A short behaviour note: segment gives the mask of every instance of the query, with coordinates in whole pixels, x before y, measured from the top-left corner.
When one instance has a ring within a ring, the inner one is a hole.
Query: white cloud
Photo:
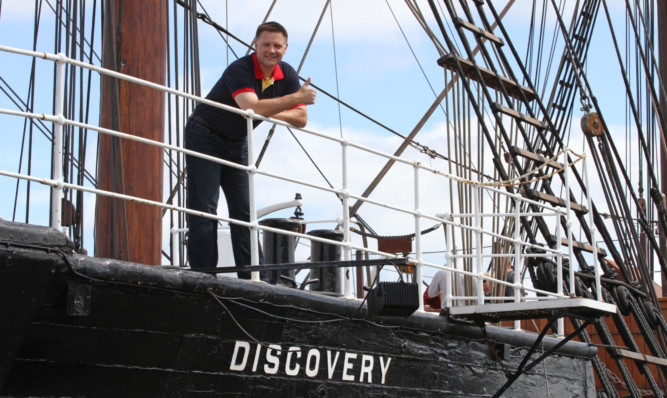
[[[28,2],[24,0],[3,0],[1,4],[2,6],[0,10],[1,13],[0,18],[0,22],[11,21],[15,20],[19,21],[30,20],[34,19],[34,2]]]
[[[347,0],[332,1],[335,39],[345,42],[377,42],[395,40],[399,37],[396,27],[396,23],[385,0],[367,0],[363,1]],[[226,22],[226,15],[228,11],[230,28],[243,39],[250,41],[258,24],[262,22],[272,2],[271,0],[245,2],[230,2],[228,10],[225,3],[216,1],[204,2],[204,7],[215,21],[224,26]],[[308,41],[327,2],[323,0],[317,1],[287,0],[277,2],[268,19],[278,21],[286,27],[290,36],[290,41]],[[403,2],[390,1],[390,3],[400,22],[405,23],[408,30],[414,30],[416,26],[412,19],[412,15]],[[327,10],[320,26],[318,36],[330,37],[332,32],[330,10]]]

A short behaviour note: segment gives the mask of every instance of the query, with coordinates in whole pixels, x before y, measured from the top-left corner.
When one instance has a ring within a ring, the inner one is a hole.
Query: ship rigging
[[[344,234],[346,261],[350,261],[354,246],[370,267],[372,257],[389,254],[412,258],[412,262],[384,270],[394,279],[430,280],[436,270],[456,268],[467,279],[456,295],[475,303],[485,271],[492,275],[494,305],[503,306],[506,287],[515,286],[534,293],[597,300],[617,305],[620,312],[588,325],[575,315],[551,328],[561,337],[566,332],[586,343],[598,342],[615,368],[611,371],[599,356],[592,359],[599,390],[612,397],[622,391],[638,397],[646,390],[659,397],[665,394],[667,328],[657,293],[667,285],[665,174],[666,144],[664,68],[664,2],[626,0],[621,6],[603,0],[531,2],[530,13],[517,14],[515,1],[415,1],[372,4],[363,19],[381,19],[398,32],[390,38],[404,46],[402,60],[414,60],[420,87],[412,76],[404,83],[396,70],[378,79],[380,62],[354,69],[362,77],[344,81],[341,36],[356,28],[369,34],[369,28],[346,21],[350,9],[330,0],[300,6],[311,15],[291,38],[291,53],[300,56],[298,71],[314,76],[312,86],[328,98],[325,111],[313,106],[313,119],[326,123],[334,144],[369,136],[392,156],[372,161],[359,154],[354,160],[368,160],[349,183],[359,193],[349,197],[345,180],[331,165],[330,150],[289,125],[265,122],[255,133],[259,156],[252,171],[262,183],[277,170],[298,171],[291,179],[324,182],[324,192],[303,193],[306,217],[321,217]],[[53,114],[75,122],[62,125],[62,165],[47,166],[48,179],[62,171],[62,197],[52,196],[49,208],[63,208],[59,220],[78,253],[147,264],[186,268],[184,168],[181,133],[186,119],[212,77],[204,62],[227,62],[251,50],[246,25],[227,19],[236,12],[191,0],[136,2],[36,1],[32,51],[43,51],[44,20],[53,28],[52,54],[63,53],[63,110],[53,100]],[[21,127],[17,173],[4,175],[38,176],[39,154],[58,146],[55,129],[59,119],[28,117]],[[44,109],[39,61],[33,57],[27,69],[27,99],[21,99],[11,70],[0,73],[1,107],[31,114]],[[11,181],[12,202],[1,216],[18,222],[48,224],[35,179]],[[452,307],[450,315],[488,320],[507,319],[503,308]],[[100,77],[75,62],[95,65],[174,89],[166,93],[103,73]],[[294,197],[293,186],[257,184],[258,208],[280,195],[284,201]],[[95,119],[103,129],[126,132],[165,144],[150,148],[119,135],[90,133]],[[431,173],[420,182],[430,190],[412,192],[411,172],[399,158],[405,158]],[[274,0],[264,15],[253,14],[252,23],[289,16],[288,7]],[[412,212],[387,221],[381,207],[402,207],[406,201]],[[372,290],[380,278],[369,270],[353,277]],[[296,253],[308,257],[311,246],[296,232]],[[83,187],[116,193],[87,201]],[[383,58],[382,49],[356,58],[368,62]],[[525,31],[507,22],[507,18],[524,18]],[[392,99],[380,105],[368,101],[373,94]],[[354,89],[364,92],[359,105],[351,105]],[[297,272],[300,287],[308,285],[309,273]],[[422,227],[421,217],[431,217],[434,227]],[[639,338],[631,333],[628,321],[636,322]],[[540,260],[540,256],[565,251],[551,260]],[[621,344],[616,343],[609,324],[618,332]],[[343,217],[326,209],[342,207]],[[439,247],[424,257],[423,247]],[[654,283],[656,274],[662,275],[662,288]],[[506,279],[513,268],[517,271],[514,281]],[[429,176],[448,177],[437,184]],[[488,219],[473,214],[503,215]],[[527,300],[516,291],[516,302]],[[124,195],[144,199],[129,202]],[[294,263],[292,269],[312,268]],[[419,264],[437,264],[432,270]]]

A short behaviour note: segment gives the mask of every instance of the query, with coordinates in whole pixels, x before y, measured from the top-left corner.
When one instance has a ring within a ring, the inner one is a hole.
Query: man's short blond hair
[[[269,32],[278,32],[283,34],[285,38],[285,42],[287,42],[288,36],[287,30],[279,23],[274,21],[269,21],[271,22],[266,22],[258,26],[255,37],[255,41],[258,39],[262,32],[266,31]]]

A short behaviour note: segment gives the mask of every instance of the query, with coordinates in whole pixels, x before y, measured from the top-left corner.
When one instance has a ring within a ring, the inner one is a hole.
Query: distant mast
[[[163,0],[115,1],[106,2],[104,7],[102,63],[104,67],[163,85],[166,78],[166,4]],[[102,196],[98,196],[96,208],[95,241],[95,256],[118,259],[153,265],[161,264],[162,236],[162,209]],[[101,134],[98,150],[98,188],[156,201],[162,201],[163,191],[163,149]],[[163,142],[165,115],[164,93],[131,83],[102,77],[101,87],[100,124],[104,127]]]
[[[657,1],[658,15],[658,35],[660,66],[660,73],[663,84],[667,84],[667,2],[663,1]],[[663,195],[667,195],[667,155],[661,150],[660,174],[661,176],[661,190]],[[660,223],[660,251],[663,256],[667,256],[667,232],[663,229]],[[662,114],[667,118],[667,99],[661,89],[660,91],[660,98]],[[667,297],[667,276],[663,271],[662,276],[662,292],[663,297]],[[665,136],[661,133],[661,140]]]

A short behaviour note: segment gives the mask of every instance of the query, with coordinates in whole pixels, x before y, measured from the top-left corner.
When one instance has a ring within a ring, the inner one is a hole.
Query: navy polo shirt
[[[239,108],[233,97],[244,92],[254,92],[259,99],[274,98],[297,92],[301,88],[296,71],[288,64],[282,61],[275,66],[273,74],[274,83],[262,92],[262,84],[263,74],[257,62],[255,53],[243,57],[231,63],[206,97],[207,99],[237,108]],[[192,114],[204,120],[217,133],[233,138],[241,138],[247,135],[247,122],[243,116],[204,104],[199,103]],[[262,121],[254,120],[255,127]]]

